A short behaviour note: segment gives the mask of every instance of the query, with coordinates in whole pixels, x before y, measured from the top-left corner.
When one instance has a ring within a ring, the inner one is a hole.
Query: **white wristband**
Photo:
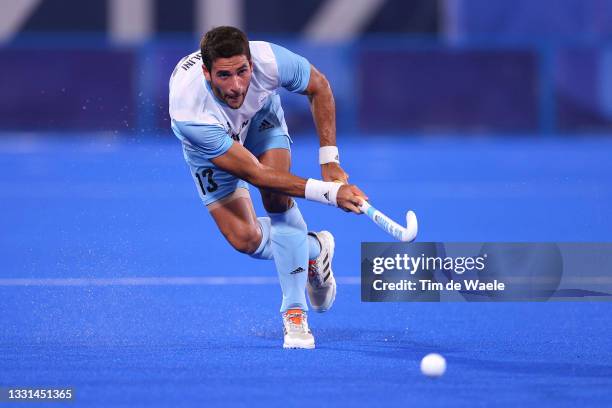
[[[305,193],[305,198],[308,200],[330,205],[337,206],[337,195],[338,191],[342,185],[341,183],[331,182],[326,182],[314,179],[308,179],[306,184]]]
[[[337,146],[322,146],[319,150],[319,164],[335,163],[339,163],[339,152]]]

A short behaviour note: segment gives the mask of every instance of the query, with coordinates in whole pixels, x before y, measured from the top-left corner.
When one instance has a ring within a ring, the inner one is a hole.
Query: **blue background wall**
[[[251,38],[276,42],[302,54],[323,71],[331,81],[337,100],[339,130],[363,133],[389,132],[464,133],[554,133],[609,132],[612,128],[612,23],[612,2],[570,0],[529,2],[481,1],[387,1],[380,7],[357,36],[342,42],[314,42],[305,38],[303,30],[325,2],[296,2],[291,8],[281,1],[245,2],[244,26]],[[108,17],[104,0],[81,3],[77,1],[43,1],[12,39],[0,46],[0,130],[57,130],[128,132],[150,135],[168,132],[167,81],[176,61],[198,47],[199,34],[194,34],[193,1],[155,2],[155,31],[149,40],[128,46],[113,43],[106,34]],[[289,126],[295,134],[313,130],[304,97],[283,95]],[[67,5],[75,12],[66,14]]]

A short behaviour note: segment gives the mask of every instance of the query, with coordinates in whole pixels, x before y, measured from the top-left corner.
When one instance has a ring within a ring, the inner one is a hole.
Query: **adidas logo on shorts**
[[[275,127],[272,123],[265,119],[261,122],[261,123],[259,127],[258,126],[258,131],[261,132],[268,129]]]

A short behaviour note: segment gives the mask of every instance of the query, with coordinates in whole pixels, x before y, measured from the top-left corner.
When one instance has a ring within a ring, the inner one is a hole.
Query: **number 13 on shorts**
[[[209,193],[215,192],[218,188],[218,184],[214,181],[213,176],[214,172],[212,168],[205,168],[200,170],[197,172],[193,173],[197,183],[199,191],[201,196],[205,196]]]
[[[191,174],[195,182],[198,193],[203,203],[207,206],[227,196],[232,193],[238,188],[248,189],[248,184],[244,181],[220,169],[210,166],[203,166],[196,168],[191,168]]]

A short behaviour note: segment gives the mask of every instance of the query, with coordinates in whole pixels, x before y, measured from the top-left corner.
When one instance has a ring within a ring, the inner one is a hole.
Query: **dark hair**
[[[201,54],[203,63],[208,70],[212,72],[212,65],[214,60],[218,58],[229,58],[238,55],[245,55],[250,62],[251,58],[249,43],[246,34],[237,28],[229,26],[220,26],[208,31],[203,37],[200,43]]]

